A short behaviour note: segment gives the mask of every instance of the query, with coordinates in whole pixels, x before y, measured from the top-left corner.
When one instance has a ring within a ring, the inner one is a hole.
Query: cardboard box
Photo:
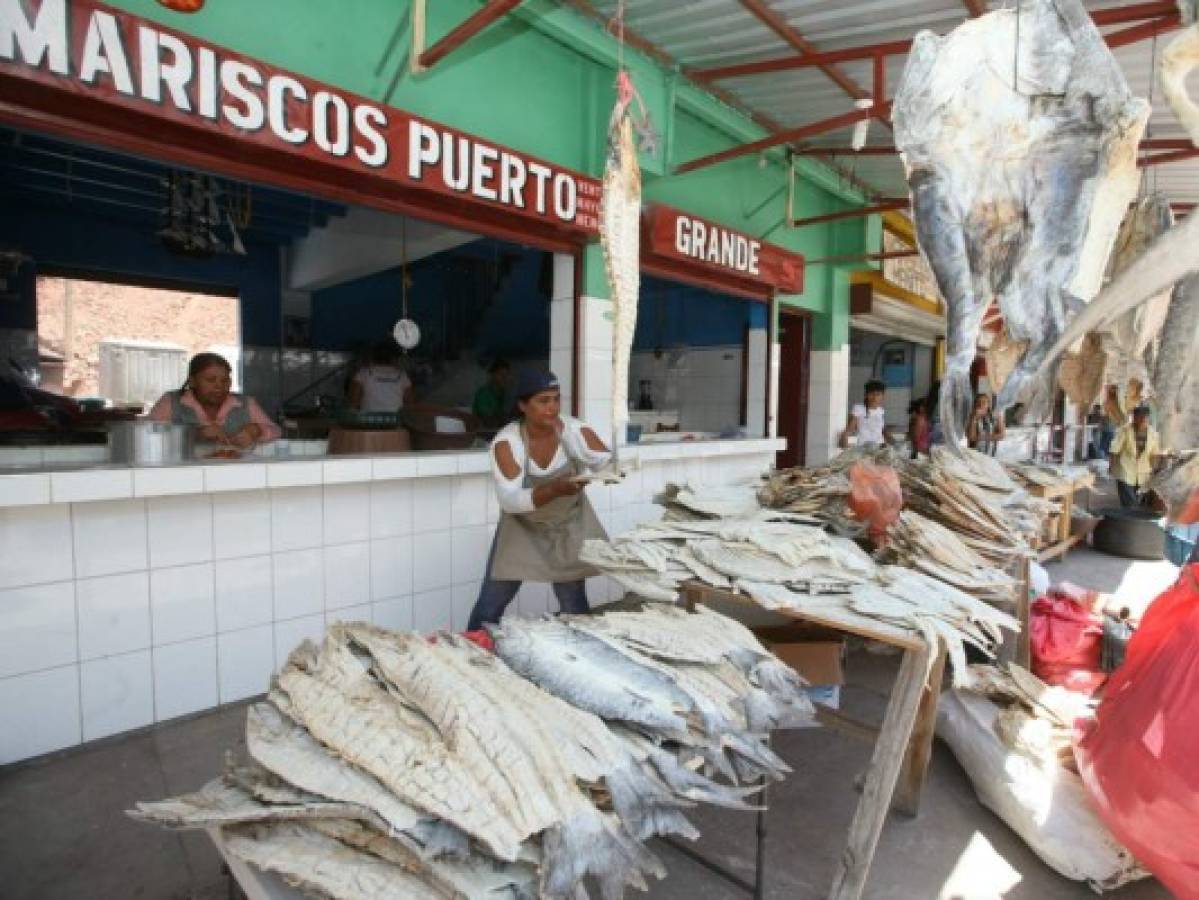
[[[844,650],[843,641],[818,641],[816,642],[791,642],[766,645],[778,658],[792,667],[812,685],[839,685],[844,683],[844,671],[842,655]]]
[[[845,639],[840,632],[817,626],[792,624],[783,627],[755,629],[755,634],[772,653],[796,670],[810,685],[808,692],[813,702],[835,709],[839,708],[840,687],[844,682]]]

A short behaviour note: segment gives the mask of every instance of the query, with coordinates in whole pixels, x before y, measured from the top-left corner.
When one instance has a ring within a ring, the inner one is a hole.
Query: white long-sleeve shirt
[[[519,421],[510,423],[501,430],[492,442],[490,450],[491,468],[496,491],[501,509],[510,514],[530,513],[536,508],[532,498],[533,489],[524,487],[524,473],[526,464],[531,475],[541,478],[564,474],[573,458],[592,471],[606,465],[612,454],[608,451],[596,451],[590,448],[582,434],[585,423],[568,416],[562,416],[563,429],[559,446],[548,467],[544,470],[533,460],[528,459],[527,450],[521,437]],[[502,442],[507,442],[520,472],[514,479],[508,479],[500,469],[496,456],[496,446]]]

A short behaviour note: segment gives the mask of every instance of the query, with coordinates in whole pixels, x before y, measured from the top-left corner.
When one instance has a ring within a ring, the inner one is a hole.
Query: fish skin
[[[210,781],[198,791],[161,801],[138,802],[135,809],[126,812],[131,818],[177,830],[202,829],[218,826],[258,822],[323,818],[353,818],[382,823],[369,809],[358,805],[327,800],[299,803],[271,804],[258,800],[243,788],[222,777]]]
[[[1112,254],[1111,269],[1113,274],[1120,272],[1134,261],[1154,239],[1168,231],[1175,224],[1168,197],[1158,192],[1144,197],[1129,212],[1122,225]],[[1119,353],[1134,366],[1142,362],[1151,344],[1163,328],[1171,300],[1170,290],[1164,290],[1144,301],[1142,305],[1120,317],[1113,325],[1112,331]]]
[[[943,381],[940,414],[948,445],[957,448],[970,402],[969,373],[983,316],[992,299],[996,300],[1011,338],[1029,346],[1000,395],[999,409],[1025,397],[1033,413],[1052,396],[1051,374],[1040,371],[1042,358],[1082,301],[1096,291],[1123,212],[1136,190],[1135,148],[1148,116],[1148,105],[1131,97],[1119,69],[1078,0],[1040,0],[1022,5],[1018,43],[1014,10],[1000,10],[966,22],[944,39],[925,32],[916,37],[893,108],[896,141],[907,171],[918,238],[947,304],[947,370]],[[1007,76],[1017,49],[1020,56],[1018,91]]]
[[[221,829],[227,850],[238,858],[262,870],[277,873],[290,884],[317,896],[334,900],[428,900],[429,888],[425,882],[403,868],[366,852],[352,848],[316,830],[293,823],[233,826]]]
[[[1199,256],[1193,250],[1199,243],[1199,216],[1192,215],[1160,236],[1133,262],[1112,280],[1070,324],[1047,354],[1042,366],[1051,367],[1055,360],[1087,332],[1100,329],[1149,299],[1199,271]],[[1158,75],[1166,99],[1195,146],[1199,147],[1199,108],[1190,99],[1186,91],[1186,76],[1192,59],[1199,55],[1199,23],[1190,26],[1173,39],[1162,54]],[[1168,315],[1165,334],[1170,335],[1172,311]],[[1185,290],[1193,295],[1196,289],[1191,287]],[[1178,295],[1171,300],[1172,308]]]
[[[1192,450],[1166,466],[1152,478],[1151,487],[1167,504],[1169,521],[1178,524],[1193,524],[1199,520],[1199,450]]]
[[[251,705],[247,711],[246,741],[248,754],[260,765],[304,790],[338,801],[357,804],[371,809],[393,830],[399,832],[412,830],[427,816],[395,797],[373,776],[352,766],[332,754],[303,728],[283,716],[273,704],[261,702]]]
[[[1153,385],[1158,415],[1158,425],[1163,448],[1180,451],[1199,448],[1199,349],[1199,274],[1192,274],[1175,286],[1156,354]]]
[[[689,708],[688,697],[666,678],[637,665],[620,653],[597,639],[555,621],[512,621],[492,629],[498,654],[510,668],[552,694],[579,708],[606,719],[634,723],[658,733],[685,739],[689,729],[680,712]]]
[[[341,641],[341,633],[331,629],[314,670],[288,662],[278,676],[279,687],[287,693],[308,730],[323,743],[338,751],[345,759],[371,773],[398,797],[435,817],[445,819],[475,837],[494,857],[509,862],[516,859],[525,836],[488,795],[472,796],[472,779],[454,755],[445,753],[433,724],[421,719],[376,683]]]
[[[623,432],[628,420],[628,372],[637,314],[640,280],[641,179],[629,108],[630,96],[618,99],[610,121],[600,211],[600,239],[613,307],[613,371],[611,401],[612,449],[615,454],[623,440]],[[627,79],[627,73],[621,73],[621,79]]]

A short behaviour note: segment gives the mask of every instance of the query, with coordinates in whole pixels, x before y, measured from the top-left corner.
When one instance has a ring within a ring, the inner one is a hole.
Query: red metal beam
[[[793,227],[802,227],[808,225],[819,224],[853,218],[857,218],[880,213],[906,209],[910,206],[910,201],[905,198],[900,199],[890,199],[876,205],[872,206],[849,209],[817,216],[792,220],[789,224]]]
[[[879,156],[896,155],[899,151],[894,147],[865,147],[860,150],[855,150],[850,146],[838,146],[836,147],[807,147],[796,151],[796,155],[809,156]],[[1189,149],[1194,146],[1190,140],[1185,138],[1176,139],[1143,139],[1139,145],[1140,151],[1163,150],[1182,150]]]
[[[889,56],[907,54],[912,44],[911,38],[825,51],[812,50],[801,55],[764,60],[729,66],[695,70],[696,74],[708,79],[721,79],[761,74],[874,58],[880,55]],[[1091,15],[1097,26],[1120,24],[1156,19],[1143,25],[1107,36],[1108,45],[1116,47],[1146,39],[1178,25],[1178,19],[1174,2],[1143,3],[1115,9],[1096,11]]]
[[[839,146],[837,147],[807,147],[797,151],[797,155],[808,156],[883,156],[896,155],[899,151],[893,147],[864,147],[860,150],[856,150],[851,146]]]
[[[495,21],[502,17],[519,5],[523,0],[487,0],[484,6],[453,29],[439,41],[420,55],[418,62],[422,67],[430,68]]]
[[[912,44],[911,38],[831,51],[813,51],[800,56],[792,56],[728,66],[696,70],[704,78],[719,79],[813,67],[824,67],[841,62],[858,61],[877,57],[907,54]]]
[[[1148,2],[1095,11],[1091,13],[1092,20],[1099,26],[1122,24],[1167,16],[1174,14],[1178,11],[1176,0],[1159,0],[1159,2]]]
[[[802,140],[852,125],[860,121],[872,118],[881,118],[890,114],[891,103],[888,101],[880,106],[868,109],[856,109],[844,114],[815,122],[800,127],[784,130],[765,138],[680,164],[676,169],[676,174],[681,174],[745,155],[772,148],[783,144]]]
[[[671,55],[627,26],[623,30],[624,42],[662,63],[669,69],[678,68],[683,75],[719,99],[746,116],[772,134],[781,132],[785,129],[782,124],[763,114],[746,107],[736,96],[722,89],[696,70],[681,66]],[[618,36],[619,29],[615,21],[601,13],[586,0],[562,0],[563,4],[596,22],[613,36]],[[842,169],[835,162],[825,163],[849,183],[869,197],[879,197],[878,189],[861,181],[852,173]]]
[[[1142,168],[1187,160],[1199,157],[1199,148],[1192,146],[1188,148],[1166,153],[1160,153],[1139,158],[1137,165]]]
[[[769,28],[785,42],[805,56],[819,52],[817,47],[809,41],[783,17],[762,0],[740,0],[742,6]],[[824,74],[855,100],[868,96],[865,90],[852,79],[830,64],[817,64]]]
[[[1170,15],[1164,16],[1124,30],[1110,34],[1105,36],[1105,40],[1110,48],[1114,49],[1149,39],[1164,32],[1173,30],[1181,27],[1181,17],[1175,13]]]

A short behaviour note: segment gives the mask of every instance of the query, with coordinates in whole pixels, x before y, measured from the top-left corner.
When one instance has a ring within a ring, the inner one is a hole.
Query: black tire
[[[1109,508],[1098,512],[1102,517],[1093,534],[1092,543],[1095,550],[1112,556],[1145,560],[1159,560],[1164,558],[1164,534],[1159,524],[1160,515],[1149,510]]]

